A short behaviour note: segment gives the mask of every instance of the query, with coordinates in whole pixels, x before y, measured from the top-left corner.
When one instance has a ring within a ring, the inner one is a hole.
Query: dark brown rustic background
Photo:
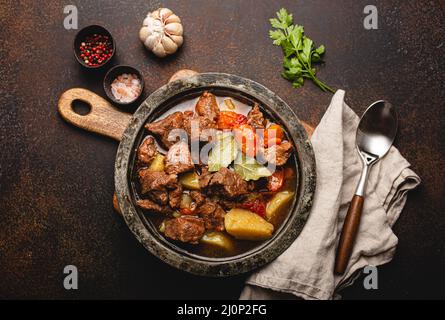
[[[72,55],[72,41],[76,31],[63,29],[63,6],[74,3],[79,9],[79,28],[96,22],[109,29],[117,42],[117,63],[131,64],[142,70],[146,83],[146,95],[165,83],[173,72],[181,68],[234,73],[262,83],[277,93],[292,106],[300,118],[316,126],[332,97],[308,82],[301,90],[294,90],[289,83],[280,77],[281,51],[268,40],[269,19],[282,5],[294,13],[295,22],[304,25],[309,36],[327,47],[326,65],[320,68],[319,77],[333,87],[346,89],[349,105],[359,114],[375,99],[387,99],[399,108],[401,123],[396,144],[423,180],[422,186],[410,194],[406,207],[394,229],[400,241],[395,260],[379,269],[379,290],[365,291],[360,281],[343,292],[345,298],[444,298],[445,261],[444,138],[444,78],[445,36],[444,1],[369,1],[345,0],[289,1],[68,1],[47,3],[40,1],[0,1],[0,292],[0,298],[238,298],[245,276],[223,279],[209,279],[192,276],[171,268],[146,252],[130,233],[122,219],[113,212],[111,203],[116,142],[85,132],[65,123],[56,112],[57,99],[65,89],[77,86],[90,89],[102,96],[101,75],[94,75],[81,69]],[[182,18],[186,37],[184,47],[174,56],[161,60],[148,53],[138,40],[138,30],[147,11],[162,4],[172,9]],[[62,285],[63,267],[68,264],[77,265],[80,275],[79,291],[65,291]],[[363,28],[363,7],[371,2],[379,9],[379,30],[368,31]]]

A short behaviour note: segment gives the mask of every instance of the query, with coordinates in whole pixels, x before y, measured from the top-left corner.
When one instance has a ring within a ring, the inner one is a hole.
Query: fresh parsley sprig
[[[305,78],[310,79],[322,90],[334,93],[334,90],[316,78],[316,70],[313,66],[313,63],[322,62],[321,58],[325,51],[325,47],[321,45],[317,48],[315,48],[313,41],[304,35],[304,27],[302,26],[293,24],[293,15],[288,13],[286,9],[282,8],[277,13],[277,18],[270,19],[270,23],[274,29],[269,31],[270,38],[274,40],[273,44],[282,47],[284,55],[282,76],[292,82],[293,87],[296,88],[303,86]]]

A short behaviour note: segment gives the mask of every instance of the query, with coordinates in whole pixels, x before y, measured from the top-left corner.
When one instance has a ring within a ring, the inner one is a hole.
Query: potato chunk
[[[293,199],[294,193],[295,192],[287,191],[280,191],[282,192],[277,192],[267,204],[266,209],[266,217],[268,221],[275,221],[281,210],[283,210],[288,203]]]
[[[212,231],[204,234],[205,235],[201,238],[200,242],[209,245],[222,249],[229,252],[234,250],[234,244],[232,239],[224,233],[216,231]]]
[[[184,188],[192,190],[200,190],[199,182],[199,178],[196,172],[188,172],[190,173],[186,173],[180,176],[179,181],[182,185]]]
[[[225,228],[228,233],[238,239],[247,240],[263,240],[267,239],[271,237],[274,230],[274,226],[258,215],[250,211],[238,208],[234,208],[229,211],[225,216]]]
[[[164,162],[165,158],[165,156],[159,153],[157,153],[154,158],[150,164],[149,169],[155,171],[164,171],[165,166]]]
[[[180,208],[182,209],[186,209],[184,208],[190,209],[191,205],[193,201],[189,194],[183,193],[181,197]]]

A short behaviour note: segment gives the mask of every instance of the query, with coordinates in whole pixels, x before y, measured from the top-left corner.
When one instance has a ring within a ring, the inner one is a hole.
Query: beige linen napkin
[[[363,212],[358,234],[348,267],[343,276],[334,275],[333,271],[337,244],[349,203],[355,191],[362,167],[361,161],[355,147],[355,133],[360,118],[344,103],[344,91],[339,89],[333,97],[330,105],[311,138],[317,163],[317,184],[313,206],[308,220],[299,237],[284,253],[271,263],[250,276],[239,299],[275,299],[300,297],[306,299],[333,299],[340,288],[351,283],[357,270],[369,265],[377,266],[389,262],[394,255],[398,240],[391,228],[397,220],[406,201],[408,191],[416,187],[420,183],[420,179],[409,167],[410,165],[393,146],[387,155],[372,168],[368,181]]]

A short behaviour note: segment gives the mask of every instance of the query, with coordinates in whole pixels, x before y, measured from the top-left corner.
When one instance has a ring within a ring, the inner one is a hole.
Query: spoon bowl
[[[393,143],[397,132],[398,120],[396,109],[388,102],[383,100],[379,100],[370,105],[365,112],[360,120],[360,121],[356,134],[356,144],[359,150],[376,156],[382,158],[389,150]]]

